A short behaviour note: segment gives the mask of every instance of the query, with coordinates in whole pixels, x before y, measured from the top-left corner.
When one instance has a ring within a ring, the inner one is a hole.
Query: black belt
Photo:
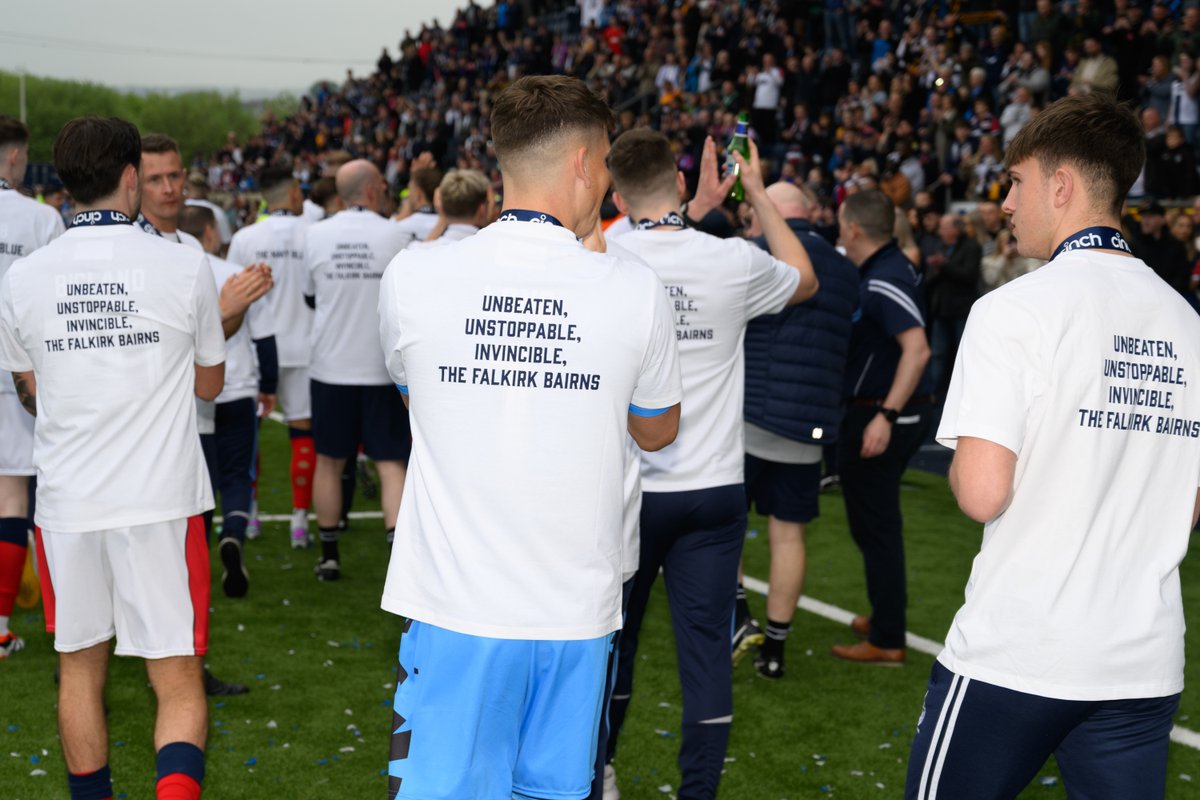
[[[852,397],[846,400],[847,405],[865,407],[882,407],[887,398],[874,398]],[[904,407],[921,404],[935,404],[937,401],[936,396],[932,394],[914,396],[910,398]]]

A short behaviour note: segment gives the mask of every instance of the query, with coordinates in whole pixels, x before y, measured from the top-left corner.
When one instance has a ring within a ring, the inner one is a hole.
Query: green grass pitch
[[[342,542],[342,581],[321,585],[311,575],[316,552],[290,550],[285,523],[264,524],[264,537],[246,546],[252,586],[246,600],[228,601],[214,581],[210,666],[221,678],[249,683],[251,694],[211,701],[205,796],[222,799],[383,797],[399,620],[378,607],[388,557],[380,520],[357,520]],[[804,798],[895,798],[901,796],[908,753],[932,658],[910,650],[910,663],[900,670],[845,664],[828,655],[830,644],[852,641],[844,626],[798,611],[787,651],[787,676],[776,683],[757,678],[748,659],[735,672],[735,720],[720,797],[741,800],[800,800]],[[56,732],[55,656],[39,610],[15,613],[12,626],[27,639],[27,650],[0,664],[0,796],[12,800],[67,798],[64,766]],[[941,641],[958,604],[982,531],[959,514],[942,478],[915,471],[907,474],[903,493],[909,567],[910,631]],[[628,800],[667,798],[680,783],[675,761],[680,729],[680,697],[666,604],[660,588],[646,621],[636,676],[636,689],[616,764],[622,796]],[[118,798],[144,798],[153,796],[153,698],[139,660],[113,659],[109,683],[111,764]],[[860,557],[848,535],[840,495],[822,496],[822,517],[810,526],[807,595],[859,613],[866,608]],[[289,512],[286,433],[281,425],[264,426],[262,513]],[[1171,744],[1167,797],[1181,800],[1200,796],[1200,751]],[[765,521],[752,516],[746,541],[745,568],[749,576],[766,578],[768,558]],[[1200,729],[1200,666],[1191,658],[1178,723]],[[1066,796],[1051,759],[1022,798],[1061,798]],[[1193,579],[1195,556],[1184,564],[1184,597],[1191,621],[1200,613],[1200,585]],[[751,607],[763,618],[763,598],[752,594]],[[1196,634],[1188,631],[1188,651],[1196,654]],[[359,511],[379,508],[358,499]],[[213,552],[214,580],[221,566]]]

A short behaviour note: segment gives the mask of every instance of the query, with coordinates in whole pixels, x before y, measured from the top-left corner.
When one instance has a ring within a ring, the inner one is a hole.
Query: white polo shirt
[[[219,404],[245,399],[257,399],[259,392],[260,371],[254,341],[275,335],[273,320],[267,298],[263,297],[251,304],[238,331],[226,341],[226,359],[224,388],[214,403]],[[218,292],[230,278],[242,271],[243,267],[215,256],[208,255]]]
[[[28,256],[63,233],[64,227],[61,215],[52,207],[26,197],[14,189],[0,189],[0,279],[16,260]],[[14,395],[0,402],[11,401],[15,398],[15,388],[10,376],[0,376],[0,395]]]
[[[679,434],[674,443],[659,451],[642,454],[642,489],[647,492],[688,491],[742,483],[744,475],[743,425],[744,371],[743,339],[747,322],[754,317],[782,310],[799,285],[799,271],[742,239],[722,239],[691,229],[632,231],[619,239],[620,246],[638,255],[660,278],[675,319],[684,395]]]
[[[267,296],[276,328],[276,340],[280,367],[307,367],[310,360],[310,342],[313,311],[304,301],[306,278],[304,266],[304,243],[306,233],[311,224],[301,217],[276,212],[235,233],[228,252],[228,259],[235,264],[248,265],[264,262],[271,266],[275,286]]]
[[[681,400],[672,317],[659,281],[647,267],[587,251],[569,230],[550,224],[499,221],[469,238],[437,249],[401,252],[388,268],[381,291],[381,335],[390,375],[409,395],[414,444],[382,604],[387,611],[467,634],[500,638],[560,640],[596,638],[621,628],[622,537],[629,407],[666,410]]]
[[[939,660],[955,673],[1022,692],[1069,700],[1101,700],[1168,696],[1183,689],[1184,623],[1178,567],[1189,546],[1192,513],[1200,478],[1200,386],[1190,387],[1200,376],[1200,316],[1140,260],[1092,251],[1072,251],[980,298],[972,309],[958,353],[937,440],[954,448],[959,437],[984,438],[1017,454],[1013,492],[1009,507],[985,526],[982,546]]]
[[[391,385],[379,339],[379,301],[380,281],[389,262],[410,240],[408,234],[396,223],[370,210],[347,209],[309,228],[305,248],[306,294],[316,298],[316,310],[312,330],[310,378],[325,383],[339,385]]]
[[[47,246],[13,265],[0,282],[0,370],[35,371],[38,383],[34,457],[38,478],[36,523],[52,532],[81,532],[141,525],[193,516],[213,507],[212,495],[196,431],[194,365],[213,366],[224,361],[225,351],[213,278],[205,254],[144,234],[131,225],[73,228]]]

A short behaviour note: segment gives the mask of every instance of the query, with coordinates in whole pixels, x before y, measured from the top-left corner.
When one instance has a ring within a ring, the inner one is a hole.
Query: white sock
[[[9,626],[8,628],[10,617],[8,616],[0,615],[0,637],[7,635],[9,632]]]
[[[293,509],[291,525],[293,529],[303,529],[307,530],[308,526],[308,515],[306,509]]]

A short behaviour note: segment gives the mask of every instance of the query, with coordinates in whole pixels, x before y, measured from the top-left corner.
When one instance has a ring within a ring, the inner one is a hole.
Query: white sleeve
[[[953,449],[961,436],[989,440],[1019,455],[1033,398],[1039,393],[1043,382],[1040,352],[1041,331],[1036,316],[1019,303],[1007,300],[1005,293],[997,291],[984,296],[972,307],[957,354],[940,424],[936,436],[938,442]]]
[[[661,412],[681,402],[682,392],[674,320],[666,294],[657,278],[654,278],[652,292],[654,306],[652,310],[651,325],[640,371],[631,402],[630,411],[636,414],[640,411]]]
[[[195,364],[204,367],[217,366],[225,361],[225,339],[221,323],[217,287],[209,261],[206,256],[201,262],[194,285],[193,297]]]
[[[748,256],[748,272],[745,299],[745,318],[748,320],[761,315],[777,313],[783,310],[799,285],[800,277],[799,271],[786,263],[775,258],[770,253],[744,241],[740,241]]]
[[[265,297],[252,303],[246,315],[245,322],[252,340],[259,340],[275,335],[277,331],[273,313],[270,306]]]
[[[9,279],[10,271],[0,281],[0,370],[7,372],[27,372],[33,370],[33,365],[29,355],[21,345],[12,297],[11,283]],[[0,380],[12,380],[8,375],[2,375]]]
[[[389,375],[393,381],[403,394],[407,395],[407,378],[399,345],[402,332],[399,324],[397,303],[392,300],[398,293],[399,271],[397,264],[398,254],[388,265],[381,280],[379,297],[380,341]]]

